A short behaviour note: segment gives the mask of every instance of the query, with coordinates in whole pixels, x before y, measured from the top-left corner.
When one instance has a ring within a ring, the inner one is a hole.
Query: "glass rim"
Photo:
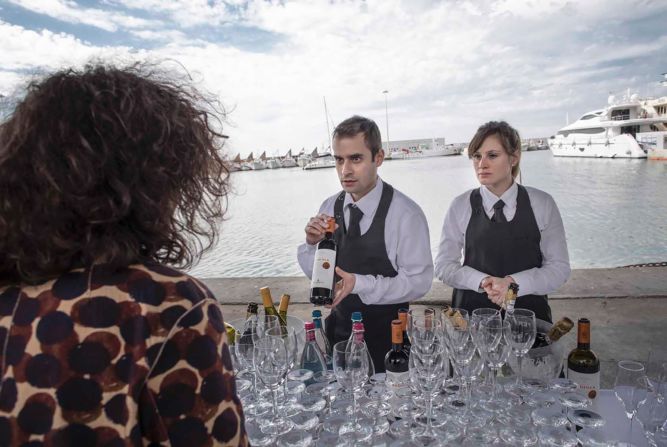
[[[617,364],[617,366],[621,369],[628,370],[626,371],[639,372],[644,371],[645,369],[644,365],[640,362],[632,360],[620,360]]]

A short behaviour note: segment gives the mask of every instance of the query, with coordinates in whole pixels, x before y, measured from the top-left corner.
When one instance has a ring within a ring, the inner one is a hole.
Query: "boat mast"
[[[326,125],[327,135],[327,139],[324,141],[328,141],[328,144],[330,151],[332,146],[331,134],[328,117],[328,112],[325,95],[324,97],[323,95],[324,110],[325,114]]]

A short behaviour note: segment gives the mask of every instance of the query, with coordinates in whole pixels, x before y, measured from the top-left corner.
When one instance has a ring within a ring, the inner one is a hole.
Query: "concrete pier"
[[[566,316],[575,321],[581,317],[590,318],[592,328],[591,345],[602,361],[601,378],[603,388],[612,388],[618,360],[627,359],[646,361],[650,349],[664,349],[667,338],[667,266],[655,267],[645,267],[574,270],[568,282],[549,297],[554,320]],[[304,277],[259,277],[254,278],[212,278],[203,280],[223,304],[225,320],[231,320],[244,316],[248,301],[260,302],[259,287],[269,286],[276,302],[283,292],[292,296],[289,313],[303,319],[309,319],[313,307],[309,302],[309,280]],[[437,307],[450,304],[451,288],[435,280],[431,291],[413,305]],[[568,351],[576,344],[576,327],[567,337]]]

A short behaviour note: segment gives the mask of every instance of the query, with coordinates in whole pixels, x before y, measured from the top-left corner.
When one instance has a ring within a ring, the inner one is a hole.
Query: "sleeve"
[[[355,275],[355,285],[351,293],[357,293],[364,304],[394,304],[415,300],[425,295],[431,289],[433,278],[433,263],[431,251],[428,224],[421,209],[401,218],[398,229],[398,244],[396,254],[396,265],[397,275],[393,277],[385,277],[378,275]]]
[[[463,251],[465,243],[465,228],[471,216],[471,211],[467,195],[457,197],[452,204],[446,214],[444,221],[437,255],[435,261],[435,274],[437,278],[453,288],[478,291],[480,283],[488,274],[467,266],[462,266]]]
[[[309,279],[312,278],[313,263],[317,247],[316,245],[311,245],[305,242],[298,246],[297,253],[297,260],[303,272]],[[322,203],[318,212],[318,213],[325,213],[329,215],[333,215],[333,202],[330,197]]]
[[[234,374],[220,304],[213,299],[206,298],[191,307],[179,317],[170,330],[165,342],[155,344],[148,348],[146,356],[149,360],[150,371],[139,401],[139,416],[143,442],[168,442],[172,445],[200,445],[247,446],[248,442],[241,402],[237,394]]]
[[[554,199],[549,195],[545,193],[543,216],[544,227],[541,231],[540,248],[542,252],[543,260],[542,266],[515,273],[511,275],[519,287],[519,296],[534,294],[543,295],[550,293],[556,290],[568,280],[571,271],[564,227],[560,213]]]

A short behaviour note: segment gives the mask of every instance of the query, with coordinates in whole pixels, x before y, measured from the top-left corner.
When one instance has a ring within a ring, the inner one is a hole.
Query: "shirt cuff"
[[[361,295],[366,293],[370,290],[372,286],[371,282],[372,282],[370,278],[366,277],[366,275],[354,274],[355,278],[355,285],[350,293],[359,295],[363,302]]]
[[[474,291],[479,292],[482,280],[488,276],[490,276],[486,274],[481,272],[475,271],[470,274],[470,281],[467,285],[469,289]]]
[[[529,275],[527,273],[519,272],[514,274],[508,275],[512,277],[515,283],[519,286],[519,290],[517,296],[520,297],[526,295],[530,295],[534,293],[531,287],[530,281],[528,278]]]

